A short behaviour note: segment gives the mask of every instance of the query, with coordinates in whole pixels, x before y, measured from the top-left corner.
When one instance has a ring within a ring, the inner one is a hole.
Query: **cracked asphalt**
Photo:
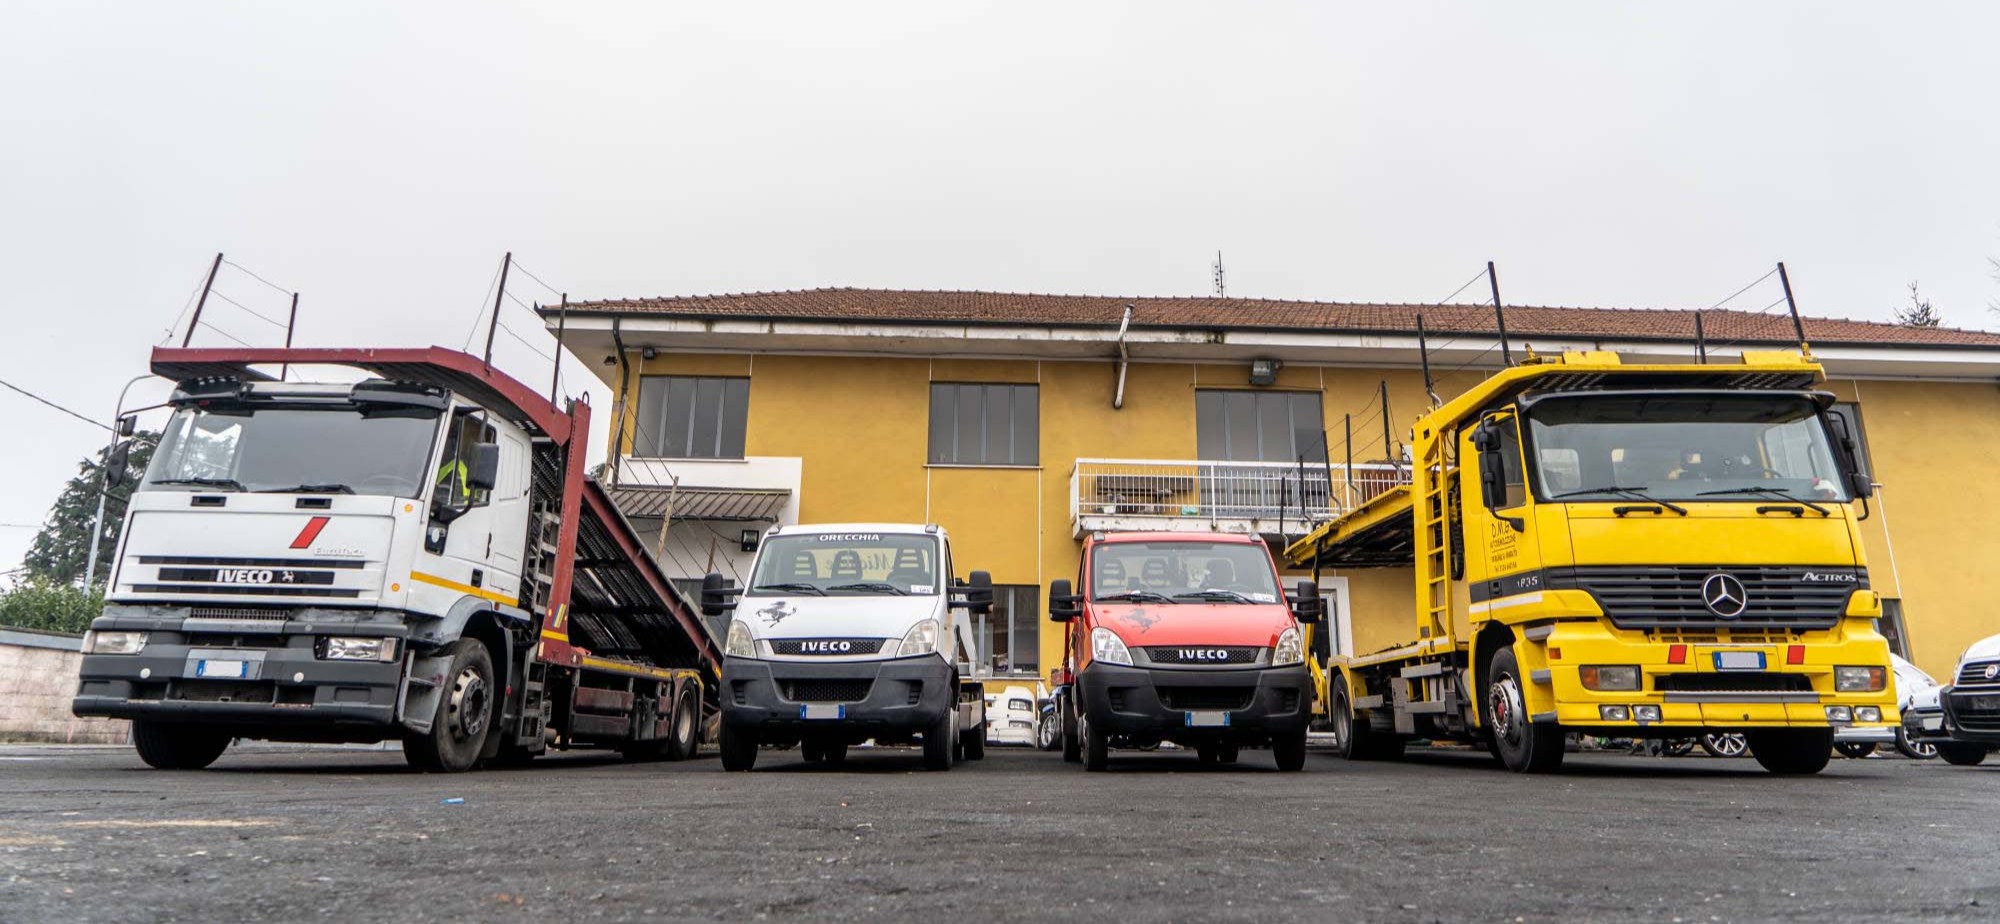
[[[1838,760],[1817,778],[1770,778],[1748,760],[1573,754],[1564,774],[1529,778],[1498,770],[1482,753],[1415,749],[1403,763],[1349,763],[1315,752],[1303,774],[1276,773],[1267,752],[1246,752],[1237,768],[1203,768],[1185,751],[1114,756],[1112,773],[1088,775],[1052,754],[992,748],[986,761],[941,774],[922,772],[912,750],[855,751],[843,769],[806,768],[794,752],[766,752],[754,774],[725,774],[712,756],[684,763],[632,763],[588,752],[545,759],[526,768],[450,776],[409,773],[396,751],[270,746],[237,747],[206,772],[151,772],[126,749],[0,746],[0,922],[273,920],[330,921],[1036,919],[1419,921],[1991,919],[2000,903],[2000,762],[1970,769],[1890,758]]]

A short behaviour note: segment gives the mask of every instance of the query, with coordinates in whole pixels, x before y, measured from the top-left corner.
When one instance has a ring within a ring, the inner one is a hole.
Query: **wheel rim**
[[[675,736],[677,742],[687,742],[692,740],[692,734],[693,718],[689,709],[682,708],[677,711],[675,722]]]
[[[1725,757],[1735,757],[1740,756],[1747,750],[1747,739],[1741,735],[1731,734],[1707,735],[1708,742],[1715,751]]]
[[[1344,697],[1338,704],[1334,716],[1334,731],[1337,745],[1344,748],[1351,748],[1351,736],[1353,725],[1353,719],[1348,710]]]
[[[485,678],[475,668],[467,667],[455,678],[449,702],[450,715],[449,726],[454,737],[463,740],[474,738],[483,732],[487,719],[489,700],[489,690]]]
[[[1524,708],[1519,686],[1512,674],[1502,674],[1492,684],[1489,690],[1489,712],[1494,734],[1497,739],[1511,745],[1519,742],[1521,731],[1520,714]]]
[[[1929,758],[1937,756],[1938,748],[1933,742],[1909,742],[1909,747],[1912,752],[1923,758]]]

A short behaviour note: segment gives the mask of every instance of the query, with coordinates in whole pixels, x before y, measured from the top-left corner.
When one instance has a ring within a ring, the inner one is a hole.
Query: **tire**
[[[1668,739],[1662,742],[1662,755],[1672,757],[1684,757],[1690,755],[1698,743],[1693,739]]]
[[[1100,772],[1108,768],[1108,742],[1104,736],[1095,732],[1091,727],[1087,718],[1080,718],[1078,732],[1082,763],[1086,772]]]
[[[1344,759],[1357,761],[1397,759],[1401,757],[1405,742],[1398,736],[1380,734],[1373,730],[1371,724],[1353,711],[1343,679],[1334,678],[1335,687],[1330,709],[1339,752]]]
[[[474,639],[462,638],[450,646],[451,658],[444,689],[439,699],[429,733],[406,736],[404,743],[405,760],[413,767],[428,772],[463,772],[474,767],[495,724],[494,719],[499,698],[491,656],[484,645]]]
[[[848,753],[848,745],[845,741],[827,742],[822,746],[820,754],[822,760],[828,767],[837,767],[843,765]]]
[[[1954,741],[1936,743],[1937,754],[1947,763],[1954,766],[1975,766],[1981,764],[1986,758],[1988,751],[1985,745]]]
[[[1906,758],[1914,760],[1926,760],[1935,759],[1940,755],[1936,744],[1932,742],[1916,741],[1909,738],[1907,732],[1900,726],[1896,731],[1895,749]]]
[[[1271,745],[1277,770],[1284,772],[1294,772],[1302,770],[1306,762],[1307,750],[1307,730],[1302,727],[1298,731],[1273,738]]]
[[[824,753],[820,744],[808,739],[801,741],[800,746],[801,755],[804,761],[809,764],[814,764],[822,762],[824,758]]]
[[[1510,646],[1495,652],[1489,664],[1486,694],[1482,699],[1484,716],[1502,763],[1511,770],[1523,773],[1547,773],[1560,769],[1565,753],[1565,735],[1557,723],[1541,723],[1530,721],[1525,709],[1523,688],[1517,660]]]
[[[1868,757],[1877,751],[1877,744],[1873,742],[1844,742],[1836,741],[1833,746],[1835,751],[1845,758],[1852,759],[1859,759]]]
[[[167,724],[151,720],[133,720],[130,737],[140,758],[152,768],[167,770],[196,770],[209,766],[225,751],[232,739],[228,731],[209,727]]]
[[[685,685],[676,699],[664,758],[670,761],[683,761],[696,755],[699,745],[699,732],[701,723],[700,702],[694,684]]]
[[[931,771],[947,771],[951,769],[956,751],[962,746],[954,732],[956,708],[948,708],[943,715],[925,731],[923,743],[923,764],[925,769]]]
[[[1061,720],[1060,736],[1063,758],[1066,762],[1077,763],[1082,761],[1080,741],[1080,716],[1073,691],[1058,706],[1057,711]]]
[[[1217,754],[1217,761],[1224,765],[1232,765],[1238,762],[1240,751],[1239,745],[1233,744],[1223,744],[1218,747]]]
[[[1762,729],[1748,732],[1745,736],[1750,753],[1768,772],[1781,775],[1808,775],[1817,773],[1826,767],[1832,756],[1832,728],[1819,729]]]
[[[983,725],[962,733],[964,759],[971,761],[983,760],[986,749],[985,729]]]
[[[1218,763],[1220,747],[1214,744],[1202,744],[1195,747],[1197,758],[1200,764],[1213,764]]]
[[[1745,735],[1734,733],[1723,733],[1719,734],[1704,734],[1697,743],[1710,757],[1725,758],[1739,758],[1745,756],[1748,751],[1748,745]]]
[[[1055,710],[1038,715],[1036,734],[1038,749],[1044,751],[1055,751],[1061,749],[1062,744],[1061,731],[1061,721]]]
[[[718,742],[722,766],[725,771],[736,772],[748,772],[754,767],[758,754],[758,741],[753,737],[745,733],[735,731],[730,725],[724,724],[721,729]]]

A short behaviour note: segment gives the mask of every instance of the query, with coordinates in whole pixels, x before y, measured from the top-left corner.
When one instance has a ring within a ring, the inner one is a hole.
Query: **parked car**
[[[1988,754],[2000,746],[2000,634],[1977,641],[1963,654],[1953,674],[1954,684],[1940,689],[1939,696],[1943,714],[1943,729],[1950,737],[1936,742],[1939,754],[1948,764],[1971,766],[1983,762]]]
[[[1033,688],[1015,683],[996,690],[989,689],[985,696],[987,713],[986,739],[989,744],[1009,744],[1033,747],[1037,745],[1037,715],[1036,698]]]
[[[1061,702],[1066,693],[1066,686],[1058,686],[1050,695],[1038,701],[1037,708],[1038,715],[1036,733],[1037,748],[1044,751],[1056,751],[1062,747],[1062,717],[1059,711]]]
[[[1859,758],[1870,756],[1882,745],[1892,745],[1901,753],[1914,759],[1926,759],[1935,755],[1934,746],[1918,747],[1907,739],[1905,728],[1859,728],[1850,726],[1836,729],[1834,749],[1844,757]],[[1902,657],[1891,654],[1894,687],[1897,694],[1899,710],[1909,711],[1913,698],[1920,692],[1937,689],[1938,683],[1922,670]],[[1936,702],[1934,693],[1931,699],[1934,708]]]

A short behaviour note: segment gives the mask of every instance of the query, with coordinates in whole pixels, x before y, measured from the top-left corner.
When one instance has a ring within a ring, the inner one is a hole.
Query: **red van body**
[[[1052,620],[1066,624],[1067,702],[1060,704],[1065,758],[1102,770],[1112,747],[1151,748],[1166,740],[1195,750],[1203,763],[1234,762],[1240,747],[1271,747],[1281,770],[1301,768],[1314,688],[1306,665],[1303,623],[1317,620],[1318,594],[1311,582],[1301,582],[1298,595],[1287,600],[1266,544],[1253,536],[1165,532],[1096,534],[1085,540],[1079,586],[1073,593],[1069,581],[1052,582],[1049,605]]]

